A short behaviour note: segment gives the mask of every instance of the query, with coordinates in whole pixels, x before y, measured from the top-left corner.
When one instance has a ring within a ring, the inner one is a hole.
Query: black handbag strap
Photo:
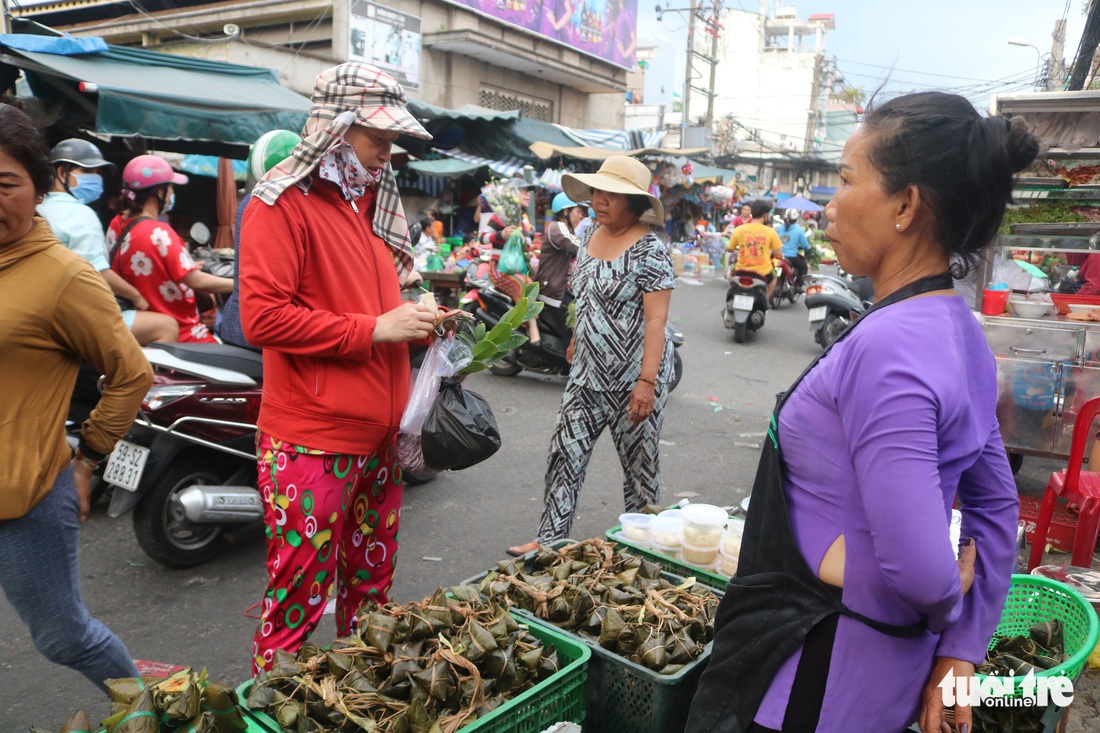
[[[132,219],[121,231],[115,243],[108,256],[108,264],[113,267],[113,263],[118,250],[123,242],[125,241],[126,237],[135,226],[140,223],[147,220],[154,218],[146,215],[141,215]]]

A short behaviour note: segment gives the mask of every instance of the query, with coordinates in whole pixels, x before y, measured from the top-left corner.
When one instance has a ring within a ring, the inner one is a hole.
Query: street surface
[[[769,312],[765,328],[737,346],[719,318],[726,285],[717,279],[679,281],[670,306],[673,325],[685,333],[683,381],[668,401],[662,452],[663,503],[691,500],[732,506],[748,496],[774,395],[788,386],[819,351],[809,331],[803,301]],[[90,611],[121,636],[135,659],[207,668],[211,678],[234,686],[249,676],[251,640],[256,621],[244,615],[260,598],[265,585],[263,533],[257,528],[237,534],[233,547],[208,564],[188,570],[168,570],[150,561],[136,544],[129,516],[112,521],[101,503],[81,531],[83,593]],[[421,599],[440,585],[452,585],[494,565],[508,546],[531,540],[538,524],[547,447],[565,379],[527,375],[504,379],[483,372],[468,379],[468,386],[491,400],[505,443],[494,458],[468,470],[439,476],[431,483],[405,490],[400,555],[392,598],[399,602]],[[29,730],[31,725],[56,731],[76,708],[85,707],[94,723],[106,714],[107,704],[79,674],[46,662],[35,650],[24,627],[6,602],[0,602],[0,733]],[[609,438],[603,436],[592,461],[572,534],[577,539],[602,536],[622,512],[621,471]],[[1069,733],[1100,728],[1100,673],[1093,671],[1081,680],[1070,716]],[[1056,463],[1028,458],[1019,478],[1021,491],[1039,496]],[[332,640],[334,631],[330,615],[313,636],[322,645]]]

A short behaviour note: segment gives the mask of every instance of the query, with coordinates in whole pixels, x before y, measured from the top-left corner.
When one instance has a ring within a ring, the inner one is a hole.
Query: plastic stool
[[[1044,493],[1036,524],[1035,533],[1028,564],[1029,572],[1041,562],[1056,501],[1059,496],[1077,505],[1079,512],[1071,556],[1071,566],[1090,567],[1100,528],[1100,471],[1082,471],[1085,446],[1091,434],[1091,426],[1100,411],[1100,397],[1089,399],[1081,406],[1073,427],[1071,451],[1067,468],[1052,474]]]

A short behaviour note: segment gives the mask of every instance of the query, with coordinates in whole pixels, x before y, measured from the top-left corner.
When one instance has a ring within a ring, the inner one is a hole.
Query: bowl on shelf
[[[1013,314],[1019,317],[1028,318],[1037,318],[1041,317],[1050,311],[1052,304],[1040,301],[1032,301],[1021,298],[1017,298],[1013,297],[1008,300],[1009,307]]]
[[[1086,312],[1098,309],[1100,309],[1100,304],[1092,303],[1068,303],[1067,306],[1071,312]]]

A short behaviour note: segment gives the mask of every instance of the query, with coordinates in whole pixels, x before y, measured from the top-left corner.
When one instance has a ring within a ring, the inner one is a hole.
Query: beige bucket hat
[[[664,208],[659,198],[649,193],[649,188],[652,182],[652,174],[645,164],[634,158],[622,155],[612,155],[605,159],[598,172],[594,174],[565,174],[562,178],[562,188],[572,201],[591,201],[593,189],[618,194],[644,196],[650,201],[651,207],[640,217],[643,223],[651,225],[664,225]]]

